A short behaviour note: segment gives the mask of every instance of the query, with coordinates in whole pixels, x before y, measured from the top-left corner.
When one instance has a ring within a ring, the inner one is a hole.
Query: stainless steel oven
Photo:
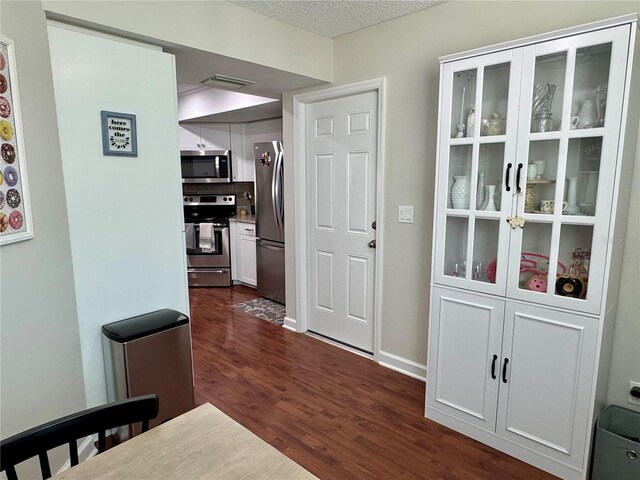
[[[197,150],[193,151],[181,151],[181,163],[182,179],[183,183],[230,183],[232,180],[232,172],[231,151],[225,150],[218,151],[204,150]]]
[[[235,213],[235,195],[190,195],[184,197],[185,226],[186,234],[188,276],[189,286],[198,287],[231,286],[230,238],[228,217]],[[211,224],[213,231],[212,249],[202,249],[200,236],[203,224]]]

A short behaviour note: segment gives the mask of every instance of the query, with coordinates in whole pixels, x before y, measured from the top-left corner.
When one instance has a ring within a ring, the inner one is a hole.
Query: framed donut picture
[[[137,157],[136,115],[132,114],[121,113],[105,111],[101,111],[103,155],[116,156],[124,156]]]
[[[30,239],[34,237],[31,214],[26,161],[20,107],[14,46],[14,42],[8,38],[0,36],[0,188],[0,245],[4,245]]]

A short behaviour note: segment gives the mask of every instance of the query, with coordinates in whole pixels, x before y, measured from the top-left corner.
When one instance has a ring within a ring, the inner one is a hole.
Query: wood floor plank
[[[196,404],[209,402],[321,479],[404,479],[483,480],[492,479],[541,480],[555,477],[424,418],[424,383],[378,365],[369,359],[336,347],[309,336],[288,331],[279,326],[246,314],[232,305],[256,298],[255,290],[238,286],[231,288],[190,288]]]

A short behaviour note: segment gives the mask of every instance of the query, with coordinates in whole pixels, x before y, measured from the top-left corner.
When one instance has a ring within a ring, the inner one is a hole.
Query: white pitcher
[[[597,125],[598,117],[598,113],[596,104],[594,100],[585,100],[582,104],[579,112],[577,116],[571,117],[571,127],[574,129],[578,129],[591,128]]]

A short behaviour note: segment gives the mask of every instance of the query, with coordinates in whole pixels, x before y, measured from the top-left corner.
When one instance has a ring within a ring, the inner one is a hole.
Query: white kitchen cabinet
[[[192,124],[182,124],[178,126],[179,131],[180,149],[183,150],[198,150],[202,148],[201,146],[202,142],[200,125]]]
[[[231,150],[230,124],[201,124],[201,133],[202,143],[205,145],[204,150]]]
[[[257,286],[256,238],[255,237],[255,225],[251,223],[247,223],[238,221],[231,221],[230,226],[232,252],[231,256],[232,274],[232,280],[251,286]]]
[[[255,181],[255,171],[253,155],[253,151],[247,151],[246,145],[247,141],[247,129],[245,124],[230,124],[232,158],[233,166],[232,165],[233,181],[240,182],[251,182]]]
[[[236,241],[237,235],[237,227],[238,223],[232,219],[229,223],[230,243],[230,254],[231,276],[232,282],[239,282],[238,268],[237,263]]]
[[[603,405],[608,352],[599,345],[610,340],[614,316],[622,250],[611,241],[624,235],[633,155],[623,156],[623,148],[634,144],[637,130],[625,125],[632,79],[629,46],[636,42],[636,17],[631,16],[441,58],[441,87],[430,326],[426,416],[561,477],[581,479],[587,476],[593,419]]]
[[[231,137],[229,124],[179,124],[179,130],[180,146],[181,150],[231,150]]]

